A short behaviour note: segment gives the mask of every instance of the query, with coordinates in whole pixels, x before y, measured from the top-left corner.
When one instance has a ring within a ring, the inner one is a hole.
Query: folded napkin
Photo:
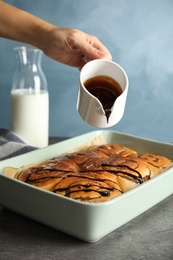
[[[26,153],[33,150],[37,149],[38,148],[29,145],[25,143],[25,142],[12,132],[6,129],[0,129],[0,160],[2,160],[16,156],[22,154]]]

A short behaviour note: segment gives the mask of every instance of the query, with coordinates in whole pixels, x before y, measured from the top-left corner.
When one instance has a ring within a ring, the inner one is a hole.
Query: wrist
[[[48,35],[50,35],[51,31],[52,31],[57,27],[49,23],[39,19],[38,18],[35,24],[33,24],[32,28],[30,32],[31,32],[30,36],[27,38],[29,39],[28,43],[40,49],[44,52],[44,51],[47,47],[48,43]]]

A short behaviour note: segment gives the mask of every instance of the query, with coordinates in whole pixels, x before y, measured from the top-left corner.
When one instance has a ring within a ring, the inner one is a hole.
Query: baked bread
[[[148,153],[144,154],[139,154],[135,151],[124,146],[116,144],[108,144],[106,145],[95,146],[84,151],[71,153],[51,159],[38,165],[17,172],[14,177],[29,184],[33,185],[70,198],[86,202],[101,202],[109,200],[118,196],[123,193],[136,187],[156,176],[168,168],[172,166],[172,161],[169,159],[162,156]]]

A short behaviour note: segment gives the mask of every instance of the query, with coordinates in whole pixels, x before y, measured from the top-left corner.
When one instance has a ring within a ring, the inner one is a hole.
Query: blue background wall
[[[173,0],[89,0],[85,1],[79,0],[12,0],[8,2],[54,24],[63,27],[73,27],[95,35],[108,47],[113,56],[113,60],[120,64],[126,71],[128,75],[130,83],[125,113],[123,119],[115,126],[110,129],[144,137],[170,142],[173,142]],[[50,136],[65,136],[72,137],[95,129],[84,122],[79,117],[76,111],[76,103],[79,73],[77,69],[66,66],[56,62],[43,55],[42,62],[42,67],[47,78],[50,96]],[[24,44],[0,38],[0,127],[10,128],[10,93],[12,76],[16,67],[16,58],[13,48]]]

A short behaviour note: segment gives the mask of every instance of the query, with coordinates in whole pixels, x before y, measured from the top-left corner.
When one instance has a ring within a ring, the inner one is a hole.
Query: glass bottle
[[[47,86],[47,82],[44,74],[42,70],[41,65],[42,51],[36,48],[18,47],[14,48],[18,61],[18,65],[14,74],[12,82],[11,96],[11,100],[12,130],[13,131],[26,142],[31,145],[37,147],[44,147],[48,145],[49,121],[49,96]]]

